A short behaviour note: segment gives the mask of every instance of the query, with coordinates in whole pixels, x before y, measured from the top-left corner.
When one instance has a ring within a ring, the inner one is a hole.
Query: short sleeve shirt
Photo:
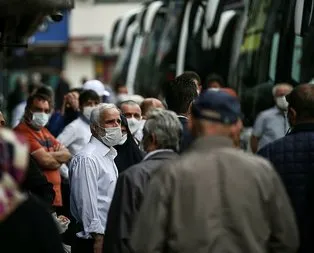
[[[24,122],[22,122],[13,130],[16,132],[24,136],[27,140],[29,144],[30,148],[30,152],[31,154],[42,148],[47,152],[52,152],[54,151],[53,147],[59,143],[51,133],[45,128],[39,129],[41,130],[36,130],[32,128]],[[62,206],[61,185],[61,179],[60,172],[58,168],[51,168],[50,170],[46,170],[42,169],[44,174],[49,182],[53,184],[53,187],[56,195],[54,201],[53,206]]]

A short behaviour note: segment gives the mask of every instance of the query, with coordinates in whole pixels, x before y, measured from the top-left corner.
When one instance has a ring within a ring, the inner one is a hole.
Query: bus
[[[314,51],[312,44],[314,37],[313,25],[309,25],[304,31],[297,31],[295,26],[298,20],[303,20],[303,16],[311,15],[312,12],[300,14],[298,2],[303,2],[306,11],[313,10],[312,0],[307,1],[283,0],[251,0],[249,6],[247,23],[245,29],[239,56],[236,64],[236,68],[228,77],[229,83],[231,87],[238,91],[241,99],[243,112],[245,116],[244,125],[248,127],[253,125],[258,114],[262,111],[271,107],[274,103],[271,91],[274,84],[283,82],[295,85],[308,82],[314,77],[314,64],[312,56]],[[310,24],[309,17],[302,22]],[[307,35],[305,36],[305,30],[307,31]]]

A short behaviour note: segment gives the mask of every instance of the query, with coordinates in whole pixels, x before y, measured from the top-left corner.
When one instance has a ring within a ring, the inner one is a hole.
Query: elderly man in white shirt
[[[118,175],[118,171],[114,162],[117,153],[113,146],[117,145],[122,139],[120,112],[114,104],[100,104],[92,111],[91,120],[91,128],[92,136],[89,143],[79,152],[73,158],[70,165],[70,183],[71,193],[70,198],[71,208],[71,212],[76,220],[78,229],[77,238],[72,248],[72,253],[101,253],[103,246],[103,239],[107,220],[107,216],[113,195]]]

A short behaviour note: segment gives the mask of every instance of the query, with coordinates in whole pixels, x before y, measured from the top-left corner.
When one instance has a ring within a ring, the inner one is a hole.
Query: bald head
[[[314,121],[314,85],[310,84],[304,84],[298,86],[286,97],[289,104],[289,119],[292,120],[292,125],[303,122],[308,121]]]
[[[155,98],[146,98],[141,104],[142,115],[144,119],[145,119],[148,113],[153,109],[162,108],[160,109],[165,109],[165,108],[162,102],[159,100]]]

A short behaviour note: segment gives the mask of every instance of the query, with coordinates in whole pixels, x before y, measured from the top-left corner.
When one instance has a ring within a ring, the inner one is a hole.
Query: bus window
[[[277,61],[279,46],[280,35],[277,31],[277,33],[275,33],[273,37],[271,53],[270,64],[269,74],[270,80],[274,81],[276,77],[276,69]]]
[[[302,45],[303,41],[302,37],[296,36],[295,39],[294,44],[294,48],[292,62],[292,79],[298,83],[302,80],[300,79],[301,69],[301,65],[302,49]]]

